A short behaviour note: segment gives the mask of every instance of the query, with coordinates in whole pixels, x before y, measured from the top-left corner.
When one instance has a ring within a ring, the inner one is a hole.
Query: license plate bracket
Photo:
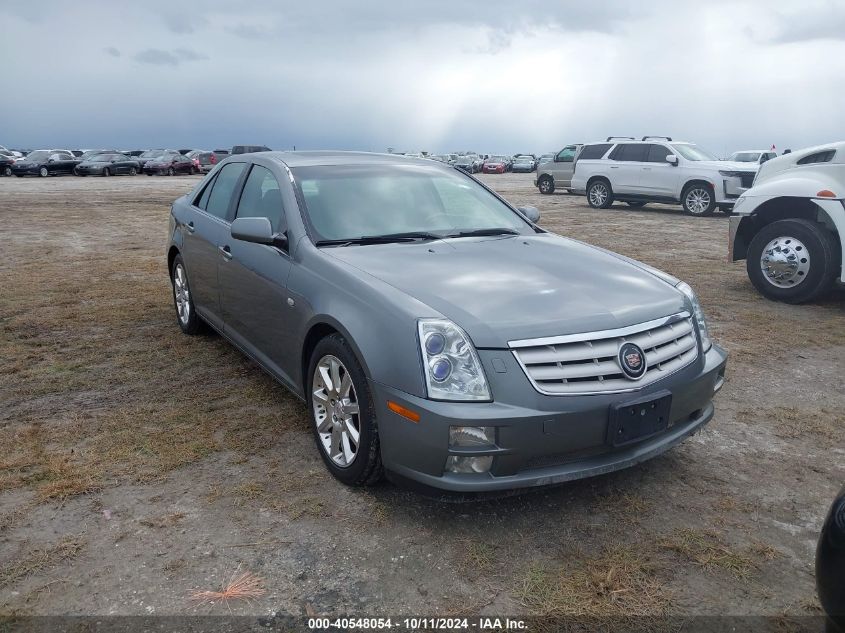
[[[610,407],[607,435],[607,443],[617,447],[641,441],[664,431],[668,428],[671,405],[672,395],[667,389],[644,397],[615,404]]]

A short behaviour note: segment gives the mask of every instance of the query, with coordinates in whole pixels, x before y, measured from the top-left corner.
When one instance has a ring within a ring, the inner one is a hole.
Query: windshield
[[[140,158],[156,158],[162,155],[162,150],[147,150],[140,155]]]
[[[672,147],[687,160],[696,161],[713,161],[718,160],[714,155],[697,146],[688,144],[672,144]]]
[[[761,154],[758,152],[737,152],[733,154],[728,160],[736,162],[758,162],[760,158]]]
[[[411,232],[433,233],[442,236],[481,229],[501,228],[519,232],[532,232],[530,225],[495,196],[473,180],[456,172],[433,166],[403,165],[352,165],[346,166],[295,167],[292,172],[305,201],[305,213],[315,241],[357,239],[366,236],[377,236]]]
[[[44,161],[48,159],[51,153],[45,150],[38,150],[32,152],[25,157],[29,161]]]
[[[487,161],[487,162],[494,163],[502,163],[506,162],[506,161],[505,157],[501,156],[491,156]]]
[[[517,157],[514,162],[519,163],[533,163],[534,161],[532,158],[528,157]]]

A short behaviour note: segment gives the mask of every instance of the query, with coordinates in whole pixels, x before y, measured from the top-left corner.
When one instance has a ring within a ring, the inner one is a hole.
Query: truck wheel
[[[538,188],[541,194],[552,194],[555,189],[554,180],[549,176],[545,175],[541,176],[538,182]]]
[[[749,278],[758,291],[769,299],[796,304],[813,300],[825,292],[833,281],[839,262],[839,254],[834,237],[817,223],[804,219],[795,218],[777,221],[767,225],[756,234],[749,245],[746,264]]]
[[[589,205],[593,208],[607,209],[613,204],[613,194],[609,182],[603,179],[594,180],[588,187],[587,192],[587,197]]]
[[[684,211],[688,214],[694,216],[708,216],[712,215],[716,206],[714,193],[711,187],[703,183],[692,183],[685,188],[681,198]]]

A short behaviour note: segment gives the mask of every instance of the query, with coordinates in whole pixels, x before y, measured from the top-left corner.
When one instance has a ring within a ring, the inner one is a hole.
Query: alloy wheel
[[[46,167],[41,167],[39,171],[39,175],[42,177],[47,177],[49,173]]]
[[[175,301],[177,310],[178,317],[183,326],[187,326],[190,318],[191,305],[190,302],[190,293],[184,268],[181,264],[177,264],[174,271],[174,277],[173,281]]]
[[[711,193],[705,188],[701,187],[697,187],[689,190],[685,198],[685,205],[688,211],[695,215],[700,215],[705,213],[711,205]]]
[[[312,386],[312,408],[319,438],[325,452],[338,467],[349,467],[357,456],[360,437],[360,412],[357,396],[351,375],[343,364],[336,356],[326,355],[321,358],[315,367]]]
[[[545,194],[551,192],[551,181],[547,178],[542,178],[539,184],[539,188],[540,192]]]
[[[809,251],[801,241],[793,237],[783,236],[771,240],[763,249],[760,260],[760,264],[763,276],[768,282],[779,288],[792,288],[798,286],[806,277],[810,269],[811,264]]]
[[[595,184],[590,188],[589,199],[591,204],[596,207],[600,207],[605,204],[608,197],[608,191],[606,185],[600,182]]]

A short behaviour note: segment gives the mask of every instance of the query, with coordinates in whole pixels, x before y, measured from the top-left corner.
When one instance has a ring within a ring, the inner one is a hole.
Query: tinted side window
[[[607,151],[611,147],[611,143],[602,143],[604,144],[585,145],[578,156],[578,160],[589,159],[600,159]]]
[[[830,162],[835,154],[835,150],[828,150],[805,156],[796,163],[800,165],[807,164]]]
[[[648,148],[648,144],[619,144],[610,155],[609,158],[620,161],[633,161],[642,162],[646,161]]]
[[[269,170],[259,165],[254,165],[246,181],[238,206],[236,217],[268,217],[275,232],[282,232],[286,229],[280,188],[277,180]]]
[[[213,186],[205,208],[207,212],[221,219],[226,219],[227,214],[232,195],[236,185],[245,167],[245,163],[231,163],[224,166],[219,173]]]
[[[655,144],[649,144],[648,149],[647,162],[662,163],[666,163],[666,156],[667,156],[673,153],[664,146]]]
[[[200,208],[206,210],[207,202],[214,184],[216,180],[217,175],[215,175],[207,184],[201,193],[197,200],[195,200],[195,205]]]

